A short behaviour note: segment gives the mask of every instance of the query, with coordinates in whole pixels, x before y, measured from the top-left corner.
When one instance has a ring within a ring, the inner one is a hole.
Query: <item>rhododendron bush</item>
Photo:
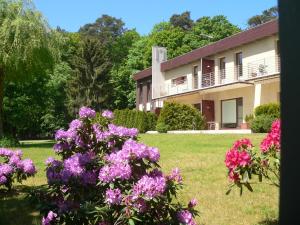
[[[12,187],[12,185],[15,180],[20,183],[24,180],[31,176],[32,176],[36,173],[36,169],[33,163],[30,159],[26,159],[22,160],[22,151],[20,150],[13,151],[13,150],[2,148],[0,148],[0,187],[5,186],[9,191]]]
[[[251,184],[252,179],[254,175],[258,176],[259,181],[262,182],[263,178],[267,179],[272,184],[279,187],[280,171],[280,137],[281,133],[280,124],[280,120],[275,120],[272,125],[271,130],[263,140],[261,143],[259,152],[257,152],[249,139],[243,139],[239,140],[234,143],[232,148],[226,153],[225,164],[228,169],[228,177],[231,182],[230,187],[227,193],[231,192],[232,187],[236,186],[240,188],[241,194],[243,190],[243,186],[247,188],[248,190],[253,191]]]
[[[53,146],[56,153],[61,156],[61,160],[50,158],[46,161],[47,167],[46,172],[49,186],[46,197],[44,215],[42,223],[45,225],[56,224],[95,224],[99,225],[128,224],[195,224],[194,218],[198,214],[194,208],[197,203],[194,199],[185,207],[174,199],[178,190],[182,187],[182,178],[178,169],[174,169],[167,175],[163,174],[158,164],[160,154],[157,148],[149,147],[137,141],[138,130],[134,128],[128,128],[117,126],[111,123],[97,124],[94,119],[96,115],[95,111],[86,107],[82,107],[79,112],[79,119],[72,120],[68,130],[58,130],[55,136],[57,143]],[[109,122],[113,117],[113,113],[105,111],[101,114]]]

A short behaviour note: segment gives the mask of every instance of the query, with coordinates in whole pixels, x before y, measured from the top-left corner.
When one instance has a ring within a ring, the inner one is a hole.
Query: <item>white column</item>
[[[261,103],[261,94],[262,84],[255,84],[255,88],[254,99],[254,108],[260,105]]]

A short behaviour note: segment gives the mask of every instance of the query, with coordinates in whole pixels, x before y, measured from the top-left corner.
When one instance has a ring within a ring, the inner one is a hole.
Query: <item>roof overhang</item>
[[[148,68],[137,73],[133,75],[133,79],[137,81],[138,80],[139,80],[143,79],[152,75],[152,68],[150,68],[152,67]]]

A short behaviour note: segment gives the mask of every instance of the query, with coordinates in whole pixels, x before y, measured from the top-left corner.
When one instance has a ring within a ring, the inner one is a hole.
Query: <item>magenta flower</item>
[[[42,225],[51,225],[51,224],[55,219],[57,216],[57,214],[51,211],[50,210],[46,217],[43,217],[42,221]]]
[[[191,208],[193,208],[198,204],[197,199],[193,198],[193,200],[192,198],[188,204],[188,207]]]
[[[265,139],[262,142],[260,147],[262,152],[265,153],[269,152],[272,147],[276,152],[280,151],[281,147],[280,142],[281,144],[281,129],[280,120],[275,120],[272,125],[271,130],[267,135]]]
[[[178,221],[181,223],[189,225],[195,224],[193,220],[193,217],[191,213],[187,210],[182,210],[178,212],[177,215]]]
[[[182,179],[183,180],[179,170],[178,168],[174,168],[169,176],[166,177],[170,180],[171,180],[175,181],[179,183],[182,183]]]

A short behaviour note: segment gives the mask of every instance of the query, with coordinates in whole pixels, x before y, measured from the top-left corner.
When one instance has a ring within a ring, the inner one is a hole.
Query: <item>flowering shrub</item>
[[[3,186],[7,187],[10,190],[14,181],[16,180],[21,183],[23,179],[24,180],[28,177],[32,176],[36,173],[36,169],[33,163],[30,159],[26,159],[22,160],[22,151],[20,150],[13,151],[13,150],[2,148],[0,148],[0,156],[2,159],[0,165],[0,187]]]
[[[57,130],[55,137],[57,142],[54,146],[54,150],[63,160],[57,160],[51,157],[46,161],[47,167],[46,171],[49,187],[45,201],[47,209],[42,221],[43,225],[64,224],[95,224],[99,225],[118,224],[195,224],[194,218],[198,214],[194,208],[198,202],[193,198],[186,208],[174,200],[177,192],[182,186],[182,178],[177,167],[167,176],[162,173],[158,164],[160,154],[157,148],[149,147],[137,141],[138,130],[134,128],[128,128],[117,126],[111,123],[101,125],[94,122],[95,111],[84,106],[79,113],[80,118],[72,121],[68,130]],[[113,119],[113,114],[108,111],[103,111],[102,116],[109,120]]]
[[[251,142],[249,139],[243,139],[239,140],[234,143],[232,148],[226,153],[225,164],[228,169],[228,177],[231,182],[230,187],[227,193],[231,191],[232,187],[236,186],[240,188],[241,194],[244,186],[251,191],[253,191],[250,180],[251,181],[253,175],[258,175],[260,183],[264,177],[271,182],[275,186],[279,187],[279,183],[280,159],[280,148],[281,150],[280,141],[281,130],[280,127],[280,120],[275,120],[272,125],[271,130],[263,140],[260,146],[260,152],[255,152],[255,151]]]

